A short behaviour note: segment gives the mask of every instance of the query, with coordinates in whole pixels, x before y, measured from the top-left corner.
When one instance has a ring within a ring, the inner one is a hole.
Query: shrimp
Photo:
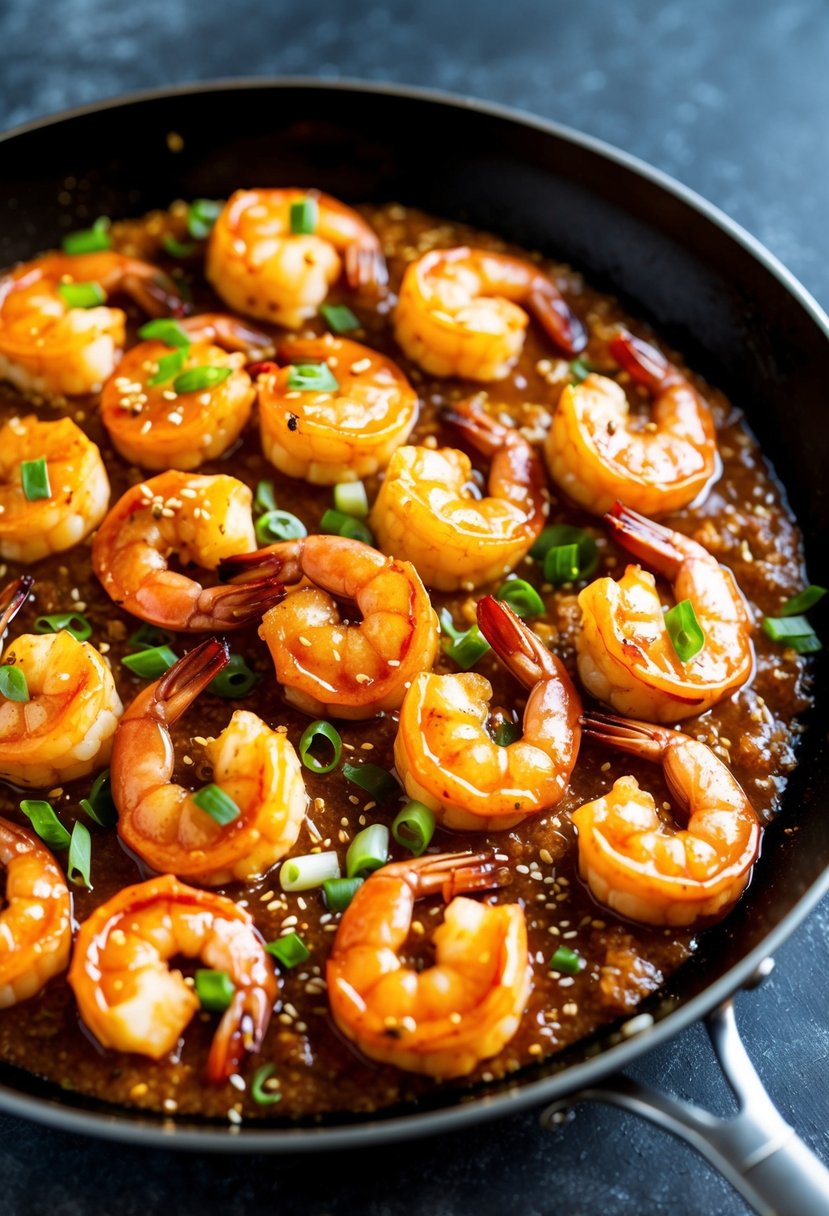
[[[508,255],[464,247],[430,251],[409,265],[405,271],[394,316],[395,337],[406,354],[429,373],[440,376],[455,376],[486,382],[505,378],[521,354],[529,320],[525,308],[537,320],[550,340],[564,352],[573,356],[586,346],[586,331],[549,277],[531,263]]]
[[[705,745],[677,731],[602,714],[588,714],[582,719],[585,737],[660,765],[680,820],[688,824],[683,830],[666,824],[658,814],[654,798],[630,775],[618,779],[609,793],[580,807],[572,816],[578,831],[579,868],[596,899],[622,916],[651,925],[688,926],[703,918],[722,915],[739,897],[748,882],[760,845],[760,826],[749,799],[723,762]]]
[[[68,977],[84,1023],[104,1047],[123,1052],[134,1052],[158,1060],[174,1050],[183,1032],[199,1008],[199,998],[180,972],[167,965],[176,955],[201,959],[209,968],[226,972],[234,986],[234,994],[212,1041],[206,1068],[207,1081],[221,1083],[236,1071],[246,1055],[260,1050],[278,991],[274,969],[248,912],[224,896],[190,887],[166,874],[123,889],[93,911],[79,929]]]
[[[21,635],[0,655],[0,666],[14,668],[25,677],[25,700],[14,700],[0,694],[0,778],[28,788],[46,789],[86,775],[108,762],[117,723],[123,709],[108,663],[90,643],[79,641],[66,630],[47,635]],[[34,580],[24,575],[0,591],[0,636],[28,598]]]
[[[369,1058],[409,1071],[444,1078],[466,1075],[482,1061],[496,1055],[516,1033],[528,1001],[532,984],[524,909],[520,904],[487,905],[465,897],[462,893],[501,885],[491,853],[432,855],[387,865],[374,872],[357,892],[342,917],[327,964],[327,985],[332,1016],[340,1031]],[[434,932],[435,965],[421,971],[404,965],[399,954],[409,934],[415,901],[441,891],[447,904],[444,919]]]
[[[387,271],[378,236],[356,212],[327,194],[314,190],[286,189],[236,190],[221,212],[211,232],[206,255],[206,276],[231,309],[294,329],[314,315],[343,270],[350,289],[370,288],[376,291],[386,285]],[[293,232],[292,208],[304,205],[312,231]]]
[[[719,564],[700,544],[617,504],[605,520],[617,540],[671,581],[676,601],[690,600],[705,637],[703,648],[686,663],[677,655],[668,632],[654,576],[637,565],[629,565],[620,581],[601,577],[582,590],[577,599],[583,616],[577,642],[579,676],[589,693],[621,713],[632,714],[647,721],[674,722],[703,712],[748,681],[754,670],[752,622],[743,597],[731,571]]]
[[[270,576],[242,587],[218,586],[207,589],[190,577],[168,569],[168,560],[174,553],[182,564],[194,563],[208,570],[216,568],[224,557],[255,549],[250,488],[230,475],[198,475],[171,470],[130,488],[107,514],[92,544],[92,568],[112,601],[144,620],[171,630],[192,631],[241,628],[255,620],[285,594],[281,584]]]
[[[285,601],[265,613],[259,633],[271,652],[277,678],[289,703],[317,717],[324,713],[346,719],[365,719],[400,706],[409,682],[420,672],[431,668],[437,654],[439,637],[437,617],[417,572],[410,564],[386,557],[362,542],[338,536],[316,535],[293,541],[281,542],[251,554],[225,560],[219,573],[237,575],[267,567],[288,584],[306,578],[312,583],[292,592]],[[353,601],[363,618],[358,622],[342,622],[335,598]]]
[[[442,591],[475,589],[510,572],[526,554],[542,530],[549,506],[545,474],[539,455],[520,433],[495,421],[468,401],[442,415],[472,446],[491,459],[487,497],[480,498],[473,489],[471,461],[461,450],[404,446],[392,458],[371,513],[370,521],[381,548],[412,562],[427,585]]]
[[[11,418],[0,430],[0,557],[9,561],[31,563],[53,554],[71,549],[93,531],[102,520],[109,505],[110,485],[99,449],[70,418],[47,421],[30,415]],[[24,464],[45,460],[46,472],[46,496],[29,498],[24,487]]]
[[[17,267],[0,278],[0,379],[9,380],[22,391],[44,393],[52,397],[80,395],[97,391],[111,373],[125,344],[125,312],[103,303],[110,295],[129,295],[147,314],[181,313],[185,306],[176,285],[167,275],[149,263],[110,251],[75,255],[52,253]],[[99,306],[76,306],[66,289],[70,284],[81,287],[103,300]]]
[[[172,782],[175,757],[169,729],[230,660],[227,644],[214,638],[205,640],[137,696],[127,709],[116,732],[111,763],[112,794],[119,812],[118,833],[123,842],[153,869],[212,886],[238,881],[248,883],[257,881],[293,846],[303,823],[308,800],[299,759],[286,734],[273,731],[255,714],[237,709],[226,728],[204,748],[216,783],[238,809],[232,822],[220,824],[198,806],[189,790]]]
[[[417,418],[417,394],[396,364],[370,348],[328,335],[321,339],[288,342],[280,347],[279,358],[293,364],[324,363],[333,373],[337,386],[329,391],[301,390],[292,387],[292,368],[265,364],[257,383],[263,452],[268,460],[283,473],[320,485],[357,480],[384,469],[393,451],[407,440]]]
[[[593,513],[604,514],[617,499],[649,516],[669,514],[696,500],[721,473],[714,423],[709,408],[684,375],[655,348],[623,330],[610,342],[610,351],[625,370],[654,397],[653,421],[645,425],[630,416],[630,405],[622,385],[607,377],[590,373],[580,385],[568,385],[559,398],[545,445],[546,462],[555,481],[573,500]]]
[[[63,874],[51,853],[33,833],[4,819],[0,819],[0,864],[5,868],[5,895],[0,913],[0,1008],[8,1008],[38,993],[50,979],[64,970],[68,964],[72,938],[70,894]]]
[[[462,831],[508,830],[541,810],[555,806],[565,793],[579,751],[581,701],[562,663],[507,606],[487,596],[477,603],[480,628],[506,667],[531,691],[524,714],[522,738],[500,747],[487,732],[486,724],[492,688],[488,680],[473,672],[448,675],[422,674],[416,676],[402,704],[394,749],[395,763],[409,797],[427,804],[447,828]]]
[[[249,419],[256,396],[252,380],[244,366],[247,357],[259,356],[272,350],[270,337],[235,318],[219,314],[204,314],[178,322],[192,343],[187,349],[174,352],[158,339],[139,343],[126,354],[102,390],[101,415],[114,446],[126,460],[155,471],[173,468],[193,470],[207,460],[217,459],[234,444]],[[185,371],[203,367],[229,370],[229,375],[212,386],[177,393],[174,380]],[[166,376],[164,360],[173,358],[175,365]]]

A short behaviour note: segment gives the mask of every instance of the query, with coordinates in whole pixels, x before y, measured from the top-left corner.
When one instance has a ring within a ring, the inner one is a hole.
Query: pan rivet
[[[760,986],[774,970],[775,964],[773,957],[768,957],[762,961],[745,982],[743,986],[744,990],[752,990]]]

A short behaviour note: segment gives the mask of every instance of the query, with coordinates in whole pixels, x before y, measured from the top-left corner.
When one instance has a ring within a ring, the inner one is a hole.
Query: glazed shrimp
[[[406,446],[394,453],[371,513],[371,525],[383,551],[411,561],[427,585],[443,591],[474,589],[511,571],[526,554],[542,530],[549,506],[545,474],[539,455],[520,433],[495,421],[468,401],[442,415],[473,447],[491,459],[487,497],[479,498],[472,490],[472,465],[467,455],[459,450]]]
[[[468,1074],[482,1061],[496,1055],[516,1033],[532,988],[524,910],[520,904],[489,905],[465,897],[462,893],[501,885],[491,853],[431,855],[382,867],[363,884],[342,916],[327,965],[328,994],[333,1018],[340,1031],[370,1058],[409,1071],[444,1078]],[[409,934],[416,900],[440,892],[447,903],[444,919],[433,934],[436,962],[424,971],[403,965],[399,954]]]
[[[370,226],[354,211],[329,195],[313,190],[286,189],[257,189],[236,191],[221,212],[211,232],[206,255],[206,276],[231,309],[294,329],[313,316],[344,269],[347,283],[351,289],[369,288],[376,291],[386,284],[387,272],[379,240]],[[292,233],[292,206],[305,204],[314,229],[306,233]]]
[[[493,689],[487,679],[473,672],[448,675],[422,674],[416,676],[402,704],[394,750],[395,763],[409,797],[427,804],[447,828],[462,831],[509,830],[527,817],[557,804],[565,793],[579,751],[581,701],[562,663],[506,605],[486,596],[478,604],[479,626],[503,663],[530,692],[523,718],[523,736],[507,746],[499,746],[485,729]]]
[[[235,992],[214,1036],[207,1061],[206,1080],[220,1084],[236,1071],[247,1054],[258,1052],[265,1035],[278,989],[273,967],[249,913],[229,899],[215,893],[191,888],[169,874],[125,888],[94,910],[78,931],[68,976],[84,1023],[104,1047],[123,1052],[134,1052],[158,1060],[171,1052],[199,1007],[199,998],[180,972],[167,965],[176,955],[200,959],[210,968],[228,973]]]
[[[125,712],[115,736],[111,766],[112,794],[119,812],[118,833],[123,842],[153,869],[213,887],[235,881],[255,883],[293,846],[303,823],[308,801],[298,756],[285,734],[272,731],[257,715],[237,709],[226,727],[204,749],[213,770],[213,781],[234,801],[239,813],[233,821],[222,826],[196,804],[190,791],[172,781],[175,759],[170,729],[229,660],[228,643],[207,638],[137,696]]]
[[[605,519],[615,539],[671,582],[676,601],[690,600],[705,637],[703,648],[688,662],[681,661],[671,641],[653,574],[630,564],[619,581],[601,577],[582,590],[577,599],[583,615],[577,642],[579,676],[588,692],[618,712],[634,715],[648,721],[673,722],[705,711],[746,682],[754,670],[751,617],[732,573],[696,542],[617,504]]]
[[[690,925],[699,919],[722,915],[737,900],[747,884],[760,844],[760,824],[747,796],[727,768],[707,746],[679,732],[658,726],[592,713],[583,717],[584,737],[660,765],[679,819],[688,825],[683,830],[665,823],[658,813],[653,797],[630,775],[618,779],[609,793],[579,808],[572,816],[577,828],[580,872],[596,899],[619,914],[644,923],[660,925]]]
[[[30,415],[10,419],[0,430],[0,556],[6,560],[29,563],[72,548],[92,532],[103,519],[109,503],[110,485],[99,449],[70,418],[47,421]],[[45,460],[48,492],[47,497],[28,499],[23,484],[24,462]]]
[[[46,789],[86,775],[108,762],[117,723],[123,708],[108,664],[93,645],[79,641],[66,630],[47,635],[19,635],[0,656],[0,666],[16,668],[25,678],[26,700],[12,700],[0,694],[0,778],[28,788]],[[24,604],[34,582],[29,576],[24,576],[7,585],[0,594],[0,637]]]
[[[586,331],[549,277],[531,263],[508,255],[464,247],[429,251],[405,270],[394,315],[395,337],[406,354],[428,372],[440,376],[455,376],[486,382],[505,378],[522,351],[530,312],[556,347],[573,356],[586,346]]]
[[[174,553],[183,565],[192,562],[205,569],[214,570],[226,556],[255,549],[255,539],[251,511],[252,493],[244,483],[227,475],[196,475],[171,470],[130,488],[108,513],[92,543],[92,566],[106,593],[119,605],[145,621],[173,630],[192,631],[240,628],[258,618],[285,593],[280,583],[270,576],[242,587],[220,586],[205,588],[192,578],[168,568],[168,560]]]
[[[169,376],[159,383],[153,383],[165,371],[163,360],[176,354],[160,340],[140,342],[125,355],[103,389],[100,414],[114,445],[124,458],[150,470],[195,469],[205,461],[218,458],[233,445],[249,419],[257,391],[244,365],[248,357],[259,357],[273,348],[269,336],[228,315],[204,314],[177,322],[191,341]],[[217,384],[196,390],[176,393],[173,381],[184,372],[201,367],[228,369],[231,374]]]
[[[335,536],[318,535],[275,544],[251,555],[232,558],[222,563],[221,573],[238,575],[268,567],[287,584],[305,578],[313,584],[292,592],[285,601],[265,613],[259,633],[271,652],[278,682],[283,685],[287,701],[315,717],[324,713],[347,719],[364,719],[400,706],[408,683],[417,673],[430,669],[438,652],[438,620],[418,574],[409,563],[387,558],[363,542]],[[359,623],[342,622],[335,598],[353,601],[362,617]]]
[[[617,499],[651,517],[670,513],[694,501],[721,472],[714,423],[709,408],[684,375],[653,347],[623,330],[610,342],[610,351],[625,370],[654,397],[653,420],[644,426],[639,419],[631,418],[629,402],[622,386],[608,377],[591,374],[579,385],[568,385],[558,400],[545,448],[547,462],[554,480],[575,501],[595,514],[603,514]]]
[[[147,314],[181,313],[185,306],[176,285],[165,273],[148,263],[110,251],[75,255],[53,253],[17,267],[0,278],[0,379],[7,379],[23,391],[45,393],[51,396],[72,396],[97,391],[111,373],[125,344],[125,315],[122,310],[103,303],[94,307],[77,306],[60,291],[70,285],[82,285],[107,300],[110,296],[129,295]]]
[[[327,336],[320,339],[285,343],[279,348],[279,360],[292,364],[326,363],[337,383],[330,391],[301,391],[291,387],[292,368],[265,364],[257,383],[263,453],[279,471],[321,486],[355,480],[374,474],[386,466],[393,451],[407,440],[417,418],[417,394],[396,364],[379,353],[354,341]]]

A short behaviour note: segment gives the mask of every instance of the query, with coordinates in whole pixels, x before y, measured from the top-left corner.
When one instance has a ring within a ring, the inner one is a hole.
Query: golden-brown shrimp
[[[127,295],[149,314],[182,313],[185,304],[172,279],[149,263],[110,251],[74,255],[53,253],[19,266],[0,278],[0,379],[9,380],[23,391],[72,396],[97,391],[111,373],[125,344],[125,312],[102,302],[112,296]],[[70,292],[60,291],[72,285],[87,289],[91,298],[101,297],[100,306],[74,306]]]
[[[621,579],[599,578],[582,590],[577,599],[583,615],[577,641],[579,675],[588,692],[617,711],[651,721],[674,722],[705,711],[746,682],[753,672],[752,620],[733,574],[695,541],[618,505],[604,518],[617,540],[671,582],[677,602],[689,599],[705,636],[703,648],[685,663],[673,647],[653,574],[630,564]]]
[[[239,808],[233,821],[220,824],[196,804],[190,791],[172,781],[175,757],[169,729],[230,659],[227,644],[214,638],[202,642],[135,698],[127,709],[116,732],[111,763],[112,794],[119,812],[118,832],[123,842],[154,870],[213,886],[235,881],[255,883],[293,846],[303,823],[308,801],[299,758],[285,734],[271,730],[256,714],[237,709],[228,724],[204,749],[213,770],[213,781]]]
[[[92,532],[104,517],[109,503],[110,485],[99,449],[70,418],[47,421],[30,415],[10,419],[0,430],[0,556],[6,560],[29,563],[72,548]],[[23,484],[23,463],[42,460],[46,463],[48,497],[28,499]]]
[[[237,311],[295,329],[315,313],[344,268],[348,287],[379,289],[386,283],[386,267],[378,236],[356,212],[329,195],[313,190],[289,189],[256,189],[235,191],[218,217],[209,238],[206,259],[206,275],[224,301]],[[292,231],[292,207],[304,205],[309,231]]]
[[[508,574],[526,554],[542,530],[549,506],[545,474],[539,455],[521,433],[497,422],[469,402],[463,402],[443,415],[474,448],[491,459],[487,497],[480,498],[473,488],[471,461],[461,450],[407,446],[396,450],[369,518],[381,549],[411,561],[427,585],[443,591],[470,590]]]
[[[578,830],[579,867],[595,898],[619,914],[647,924],[682,926],[725,913],[745,889],[760,846],[760,826],[748,798],[723,762],[705,745],[675,730],[592,713],[583,717],[584,737],[661,765],[679,821],[688,823],[684,830],[667,824],[658,814],[654,799],[631,775],[618,779],[609,793],[579,808],[572,816]]]
[[[265,364],[257,383],[263,452],[268,460],[282,472],[322,486],[368,477],[385,467],[393,451],[407,440],[417,418],[417,395],[398,365],[369,347],[328,335],[320,339],[288,342],[279,348],[279,360],[293,364],[325,363],[333,375],[337,386],[325,391],[292,388],[292,368]]]
[[[71,919],[71,899],[63,873],[51,853],[33,833],[4,819],[0,819],[0,863],[5,871],[5,891],[0,920],[0,1008],[7,1008],[36,994],[51,978],[64,970],[68,964],[72,938]]]
[[[199,998],[178,970],[167,966],[173,957],[200,958],[209,968],[226,972],[236,989],[212,1041],[206,1069],[207,1081],[221,1083],[237,1070],[246,1055],[258,1051],[266,1033],[278,988],[273,966],[248,912],[226,897],[187,886],[169,874],[125,888],[94,910],[78,931],[68,977],[84,1023],[104,1047],[123,1052],[135,1052],[157,1060],[171,1052],[199,1007]]]
[[[408,684],[418,672],[431,669],[437,653],[439,638],[437,617],[417,572],[409,563],[387,558],[363,542],[335,536],[319,535],[274,544],[253,554],[223,561],[221,574],[244,575],[245,570],[273,569],[277,578],[289,583],[305,578],[313,584],[292,592],[283,602],[265,613],[259,632],[271,652],[277,678],[288,701],[314,717],[325,713],[345,719],[364,719],[400,706]],[[336,599],[354,601],[363,619],[358,622],[342,622]]]
[[[430,807],[447,828],[463,831],[507,830],[541,810],[555,806],[565,793],[579,750],[581,701],[562,663],[506,605],[486,596],[478,604],[478,620],[482,632],[506,666],[530,692],[523,718],[523,736],[504,747],[497,744],[485,728],[493,689],[487,679],[473,672],[448,675],[422,674],[416,676],[402,704],[394,751],[395,763],[408,795]]]
[[[193,470],[205,461],[220,457],[234,443],[249,419],[257,391],[244,365],[248,357],[259,357],[273,348],[269,336],[234,317],[217,314],[204,314],[177,322],[192,344],[176,353],[159,340],[147,340],[130,349],[103,388],[100,414],[115,447],[125,459],[152,470],[180,469]],[[179,375],[199,367],[230,369],[226,379],[197,390],[175,392],[174,382]],[[163,360],[172,358],[176,364],[165,377]]]
[[[532,263],[515,257],[467,247],[429,251],[405,270],[394,315],[395,337],[406,354],[427,371],[437,376],[455,376],[486,382],[504,378],[520,356],[529,320],[527,311],[536,319],[555,346],[573,356],[586,346],[586,331],[551,279]]]
[[[580,384],[566,386],[556,406],[545,449],[548,466],[557,484],[575,501],[592,512],[602,515],[617,499],[651,517],[670,513],[694,501],[721,472],[714,423],[709,408],[684,375],[653,347],[623,330],[610,342],[610,351],[627,372],[654,397],[653,420],[644,425],[640,419],[631,418],[629,401],[622,386],[608,377],[591,374]]]
[[[409,1071],[444,1078],[468,1074],[482,1061],[496,1055],[516,1033],[528,1001],[532,984],[524,910],[520,904],[492,905],[464,897],[462,893],[495,887],[501,883],[490,853],[434,855],[388,865],[374,872],[357,892],[342,917],[327,964],[328,995],[333,1018],[340,1031],[370,1058]],[[403,965],[399,954],[409,934],[415,901],[440,891],[447,904],[445,917],[433,934],[436,962],[424,971]]]
[[[92,568],[113,601],[145,621],[173,630],[194,631],[238,629],[255,620],[285,593],[279,581],[269,576],[243,586],[219,586],[205,588],[192,578],[168,568],[168,560],[174,553],[183,565],[192,562],[207,570],[215,570],[223,558],[255,549],[255,539],[251,511],[252,496],[249,487],[229,475],[198,475],[171,470],[130,488],[107,514],[92,544]]]

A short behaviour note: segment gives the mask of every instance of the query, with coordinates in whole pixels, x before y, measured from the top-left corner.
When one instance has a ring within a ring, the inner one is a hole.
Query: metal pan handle
[[[542,1124],[551,1129],[569,1117],[572,1104],[586,1100],[610,1103],[648,1119],[689,1143],[713,1165],[761,1216],[815,1216],[829,1212],[829,1172],[800,1139],[775,1108],[749,1058],[737,1028],[731,998],[709,1015],[706,1023],[719,1063],[739,1105],[738,1115],[724,1120],[697,1106],[649,1088],[622,1074],[572,1094],[549,1107],[542,1113]],[[773,961],[768,959],[758,978],[762,978],[771,971]]]

